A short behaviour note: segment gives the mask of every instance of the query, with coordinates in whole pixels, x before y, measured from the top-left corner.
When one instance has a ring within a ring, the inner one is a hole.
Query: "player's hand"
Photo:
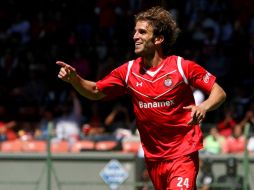
[[[196,125],[201,123],[205,117],[206,113],[206,110],[199,106],[193,105],[188,105],[190,106],[183,107],[183,109],[188,110],[191,112],[191,117],[192,117],[190,121],[186,124],[191,125]]]
[[[72,83],[72,82],[77,75],[76,69],[65,63],[61,61],[57,61],[56,64],[60,66],[61,66],[61,67],[58,74],[58,78],[59,78],[66,82],[71,83]]]

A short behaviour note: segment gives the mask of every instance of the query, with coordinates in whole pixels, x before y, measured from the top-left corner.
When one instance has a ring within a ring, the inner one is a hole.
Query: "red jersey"
[[[103,79],[97,82],[97,88],[108,96],[117,95],[127,92],[131,95],[136,121],[145,155],[146,159],[151,160],[167,160],[175,158],[182,155],[186,155],[196,151],[203,147],[201,130],[199,125],[191,126],[187,125],[188,121],[191,120],[191,112],[182,108],[185,106],[195,104],[193,94],[191,87],[198,88],[204,92],[209,93],[214,83],[216,78],[202,67],[194,62],[183,59],[177,56],[169,56],[160,64],[156,67],[146,69],[142,63],[142,58],[137,58],[136,60],[130,61],[113,70],[110,74]]]

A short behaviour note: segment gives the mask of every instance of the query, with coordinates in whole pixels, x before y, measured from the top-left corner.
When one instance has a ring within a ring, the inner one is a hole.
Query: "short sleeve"
[[[126,93],[126,90],[125,77],[127,69],[127,64],[124,64],[119,67],[115,69],[109,74],[102,79],[96,82],[96,85],[98,89],[106,95],[106,98],[111,98],[116,97],[122,95]]]
[[[209,94],[216,80],[216,78],[213,74],[209,73],[206,69],[196,63],[192,61],[186,60],[185,59],[182,63],[183,70],[186,77],[189,83],[189,84],[195,88],[199,89],[208,94]]]

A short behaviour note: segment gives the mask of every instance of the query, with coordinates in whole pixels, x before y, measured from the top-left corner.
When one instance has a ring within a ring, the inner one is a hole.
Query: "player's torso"
[[[163,160],[170,159],[196,151],[202,147],[201,139],[202,135],[199,126],[188,126],[191,116],[190,111],[182,108],[185,106],[194,104],[194,98],[190,86],[184,82],[184,80],[177,66],[177,56],[170,56],[162,63],[157,67],[147,71],[143,68],[140,59],[136,59],[128,73],[128,80],[126,80],[127,88],[132,98],[137,125],[145,154],[146,159],[151,160]]]
[[[136,60],[133,65],[130,71],[127,83],[128,88],[129,92],[132,96],[134,105],[134,109],[137,119],[145,123],[145,120],[149,120],[149,122],[157,122],[157,120],[174,123],[178,114],[183,111],[182,106],[193,102],[192,92],[189,87],[189,86],[184,83],[183,78],[180,73],[177,67],[177,56],[171,56],[166,59],[158,66],[152,69],[146,70],[140,62],[141,61]]]

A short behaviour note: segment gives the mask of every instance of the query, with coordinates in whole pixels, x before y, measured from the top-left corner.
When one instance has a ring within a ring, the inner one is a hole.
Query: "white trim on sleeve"
[[[182,58],[179,56],[178,55],[177,62],[177,66],[180,73],[183,78],[184,81],[187,85],[188,83],[188,81],[186,77],[182,68],[182,66],[181,62]]]
[[[125,80],[126,86],[128,81],[128,80],[131,68],[133,64],[134,60],[132,60],[128,62],[128,68]]]

